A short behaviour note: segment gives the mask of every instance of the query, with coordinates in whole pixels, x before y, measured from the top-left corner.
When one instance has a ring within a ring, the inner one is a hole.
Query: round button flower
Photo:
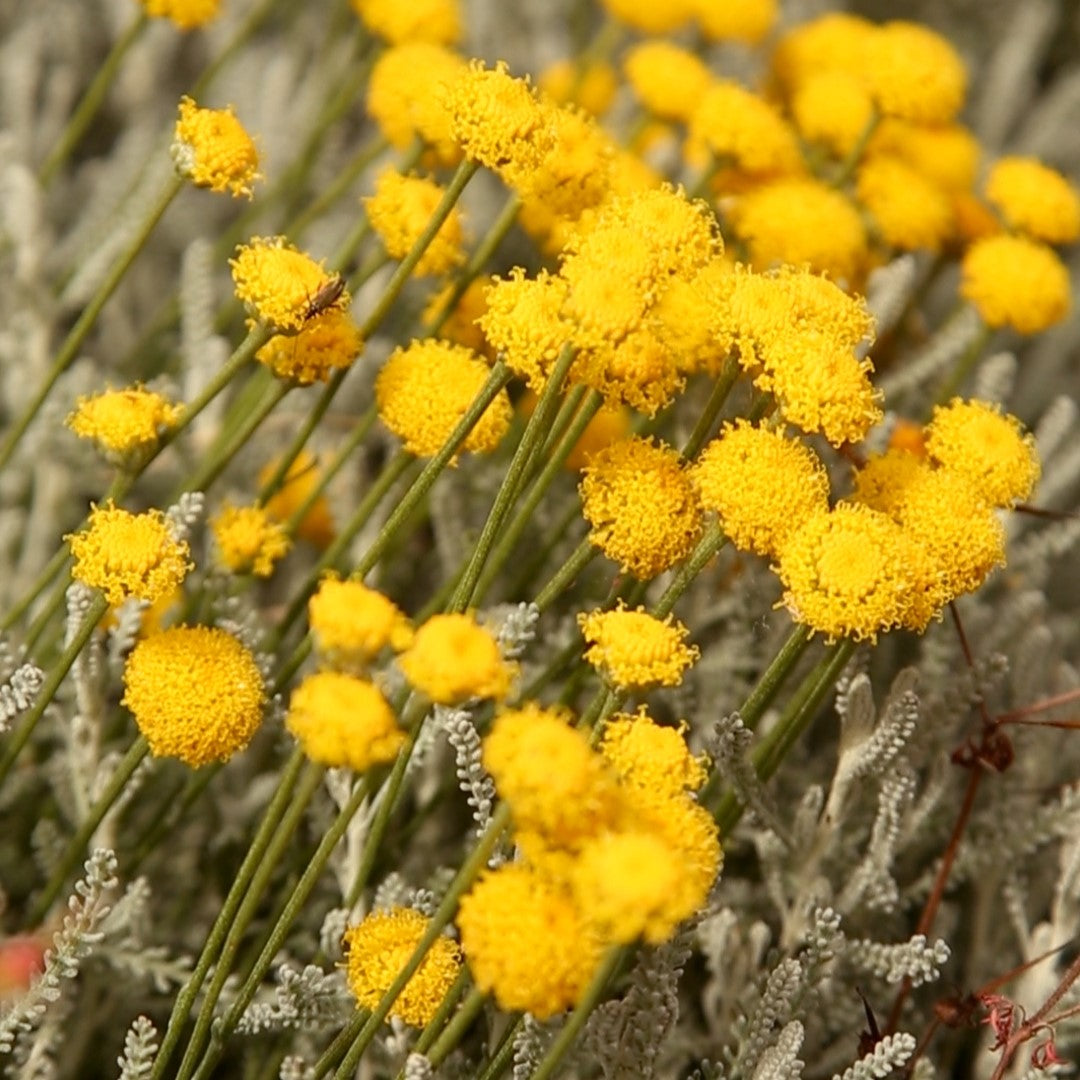
[[[399,665],[410,683],[436,703],[447,705],[457,704],[473,698],[492,698],[499,700],[507,696],[515,668],[502,659],[495,637],[491,632],[479,625],[471,615],[461,614],[435,615],[417,630],[412,644],[399,658]]]
[[[74,411],[67,417],[66,424],[77,436],[95,441],[109,460],[121,464],[136,463],[157,445],[160,435],[175,424],[183,410],[159,394],[137,385],[121,390],[111,390],[92,396],[78,398]]]
[[[340,580],[330,577],[323,580],[308,604],[310,626],[320,654],[331,663],[349,667],[366,665],[387,647],[400,651],[412,643],[414,634],[410,621],[389,598],[355,580]]]
[[[254,142],[230,108],[219,110],[198,107],[191,98],[185,96],[180,99],[179,115],[171,148],[171,155],[179,175],[199,186],[220,192],[230,191],[234,197],[253,196],[251,184],[262,176],[258,173],[259,155]]]
[[[584,658],[600,671],[611,684],[620,689],[640,689],[653,686],[676,686],[680,684],[685,670],[698,660],[700,653],[697,647],[685,645],[688,629],[669,615],[665,620],[657,619],[641,609],[634,611],[620,609],[613,611],[599,611],[578,615],[578,621],[589,647]]]
[[[692,756],[685,741],[685,724],[678,728],[658,725],[641,706],[637,714],[617,714],[605,724],[600,745],[601,753],[625,787],[647,790],[674,797],[700,788],[707,778],[704,758]]]
[[[392,761],[405,740],[394,713],[379,690],[369,681],[341,673],[326,671],[309,676],[293,691],[285,726],[298,740],[309,758],[317,763],[333,767],[346,767],[361,773],[376,764]]]
[[[151,603],[176,591],[191,567],[188,544],[174,538],[162,513],[155,509],[137,515],[116,507],[111,502],[104,507],[92,507],[86,530],[66,537],[74,560],[73,577],[84,584],[101,590],[111,605],[117,605],[131,597]]]
[[[657,117],[685,122],[692,114],[713,80],[712,73],[697,55],[670,42],[657,40],[648,40],[635,45],[627,52],[623,61],[624,71],[628,82],[643,106]]]
[[[226,760],[247,745],[261,723],[265,698],[262,676],[251,652],[238,640],[221,629],[206,627],[175,627],[138,641],[129,658],[123,676],[126,689],[122,702],[128,708],[155,756],[175,757],[193,767]]]
[[[414,0],[406,5],[394,0],[350,0],[351,7],[370,30],[392,44],[417,41],[450,44],[457,42],[461,36],[461,14],[459,0]]]
[[[594,455],[584,470],[580,490],[584,514],[591,526],[590,539],[603,553],[641,580],[649,580],[687,556],[702,533],[701,509],[694,489],[675,449],[637,437],[615,443]]]
[[[389,429],[401,438],[407,450],[421,457],[432,457],[442,448],[488,379],[490,370],[484,361],[466,348],[435,339],[427,339],[396,349],[387,360],[375,381],[375,395],[380,417]],[[512,418],[512,410],[507,393],[501,391],[468,435],[460,449],[466,452],[484,452],[494,450],[505,434]]]
[[[203,26],[218,15],[221,0],[139,0],[148,16],[169,18],[180,30],[188,30]]]
[[[1022,334],[1035,334],[1064,319],[1071,307],[1071,284],[1067,267],[1050,247],[1021,236],[999,235],[977,240],[967,251],[962,260],[960,294],[971,303],[984,321],[991,327],[1010,326]]]
[[[357,327],[348,313],[335,306],[306,320],[298,334],[277,334],[256,352],[256,358],[280,378],[292,380],[301,385],[307,385],[317,382],[327,382],[335,369],[345,369],[351,366],[363,349],[363,340]]]
[[[1005,157],[997,161],[991,168],[986,185],[986,197],[1000,212],[1009,226],[1046,243],[1069,243],[1080,237],[1080,196],[1074,186],[1060,173],[1031,158]]]
[[[874,155],[860,165],[857,178],[857,195],[872,217],[878,231],[886,244],[901,250],[919,250],[940,251],[953,232],[953,210],[951,201],[944,190],[900,158],[887,155]]]
[[[372,912],[359,924],[347,929],[344,938],[346,949],[346,980],[360,1007],[373,1010],[415,952],[429,924],[428,919],[419,912],[409,908],[395,907]],[[459,947],[449,937],[441,936],[435,940],[417,969],[394,1002],[390,1014],[413,1026],[424,1026],[433,1018],[459,973],[461,960]]]
[[[210,523],[221,562],[228,571],[237,574],[252,574],[258,577],[269,577],[275,564],[288,552],[292,544],[282,525],[273,519],[264,507],[254,506],[237,507],[226,503]]]
[[[328,273],[322,265],[287,242],[283,236],[267,238],[254,237],[248,245],[239,245],[235,258],[230,263],[237,298],[245,304],[251,316],[263,322],[278,332],[286,333],[299,331],[322,310],[334,307],[341,309],[348,308],[349,294],[340,287],[341,277]]]

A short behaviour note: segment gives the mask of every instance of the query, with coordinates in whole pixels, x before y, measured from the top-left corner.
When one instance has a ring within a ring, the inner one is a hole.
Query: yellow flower
[[[645,4],[630,0],[601,0],[602,5],[612,16],[647,35],[659,35],[671,32],[684,25],[690,19],[694,6],[694,0],[657,0]]]
[[[460,39],[463,30],[459,0],[414,0],[406,5],[393,0],[350,0],[351,7],[371,31],[393,45],[419,41],[440,44],[453,44]]]
[[[362,199],[372,228],[382,241],[389,255],[394,259],[403,260],[422,235],[444,195],[444,189],[432,179],[404,175],[393,169],[386,169],[380,174],[375,183],[375,195]],[[464,236],[460,209],[455,206],[421,256],[413,271],[416,276],[445,274],[464,261]]]
[[[180,30],[187,30],[199,27],[209,22],[217,16],[221,0],[139,0],[149,16],[169,18]]]
[[[737,41],[752,45],[760,44],[776,22],[778,14],[778,0],[724,0],[720,3],[710,0],[690,0],[693,12],[706,39],[713,41]]]
[[[229,571],[236,574],[252,574],[258,577],[269,577],[275,564],[290,550],[291,542],[282,525],[272,519],[265,508],[256,505],[239,507],[226,503],[210,523],[221,563]]]
[[[365,665],[387,647],[400,651],[412,644],[413,632],[410,621],[389,598],[355,580],[339,580],[333,577],[326,577],[308,603],[309,621],[319,654],[334,664],[352,667]]]
[[[677,686],[682,682],[683,674],[700,656],[699,648],[684,644],[689,630],[670,615],[664,620],[657,619],[641,609],[632,612],[621,607],[613,611],[596,611],[578,616],[578,622],[589,648],[585,653],[585,660],[597,668],[612,685],[619,689],[640,689],[653,686]]]
[[[720,435],[705,447],[690,475],[699,492],[702,506],[718,513],[723,530],[736,547],[775,558],[792,531],[813,515],[828,508],[829,486],[827,474],[819,458],[810,448],[775,431],[753,426],[745,419],[726,424]]]
[[[180,99],[179,115],[171,148],[171,155],[179,175],[199,186],[220,192],[228,190],[236,197],[245,195],[250,199],[253,195],[251,184],[262,176],[258,173],[259,157],[255,144],[230,108],[219,110],[198,107],[191,98],[185,96]]]
[[[701,98],[689,121],[687,154],[698,160],[705,150],[721,162],[728,162],[753,175],[780,175],[802,172],[802,160],[795,133],[776,109],[762,98],[730,81],[714,80],[713,84]]]
[[[952,194],[969,192],[975,180],[982,148],[971,131],[957,123],[935,124],[920,124],[894,118],[885,118],[876,127],[867,147],[867,157],[884,156],[899,159],[916,171],[923,179]]]
[[[191,567],[187,542],[175,540],[163,515],[158,509],[136,514],[117,508],[110,502],[104,507],[92,507],[87,528],[82,532],[66,536],[74,561],[72,576],[84,584],[101,590],[110,604],[116,605],[131,597],[152,603],[177,589]]]
[[[850,282],[860,273],[867,256],[866,234],[859,212],[845,196],[816,179],[788,178],[762,184],[735,201],[729,215],[734,231],[747,245],[752,265],[759,271],[780,264],[809,265],[811,270]]]
[[[848,70],[830,69],[808,75],[794,88],[791,101],[792,116],[801,135],[810,142],[822,143],[836,156],[845,157],[854,150],[873,118],[874,107],[861,79]]]
[[[967,251],[962,260],[960,294],[971,303],[984,321],[993,328],[1009,325],[1022,334],[1035,334],[1064,319],[1071,307],[1071,284],[1067,267],[1050,247],[1021,236],[998,235],[977,240]]]
[[[1040,464],[1033,436],[1024,431],[1017,417],[1002,413],[995,404],[975,400],[965,401],[955,397],[947,406],[936,406],[926,433],[926,448],[930,458],[939,465],[965,477],[979,497],[991,506],[1008,507],[1031,496],[1040,475]]]
[[[918,586],[930,579],[926,556],[897,523],[884,514],[862,505],[841,503],[831,511],[816,514],[796,529],[779,555],[778,571],[785,588],[783,601],[795,619],[832,639],[844,637],[874,641],[878,634],[904,623]]]
[[[863,55],[869,39],[877,33],[877,27],[865,18],[841,13],[829,13],[792,28],[784,34],[773,51],[771,60],[774,77],[789,94],[823,72],[842,71],[859,77]]]
[[[418,629],[411,646],[399,656],[399,665],[409,682],[433,701],[445,705],[457,704],[473,698],[504,699],[509,692],[515,668],[502,659],[495,637],[468,614],[435,615]]]
[[[467,158],[497,172],[511,187],[526,186],[531,173],[540,167],[554,144],[549,111],[543,108],[535,92],[526,79],[514,79],[503,62],[488,70],[480,61],[475,61],[443,90],[443,104],[451,118],[451,132]]]
[[[998,160],[991,169],[986,184],[986,197],[998,209],[1009,226],[1025,233],[1035,239],[1051,243],[1069,243],[1080,237],[1080,198],[1075,187],[1059,172],[1044,165],[1034,158],[1006,157]]]
[[[940,35],[917,23],[894,21],[878,27],[866,38],[861,56],[863,75],[880,112],[884,115],[927,123],[942,123],[952,120],[963,106],[967,79],[966,68],[952,45]]]
[[[275,521],[286,523],[307,500],[321,480],[321,467],[317,457],[305,448],[292,462],[278,491],[265,502],[266,514]],[[325,495],[318,495],[296,527],[295,535],[323,550],[333,541],[336,531],[329,503]],[[262,468],[258,475],[258,484],[265,485],[276,471],[279,459],[275,459]]]
[[[305,320],[298,333],[275,335],[256,352],[256,359],[270,369],[279,378],[292,380],[301,385],[328,381],[335,369],[349,368],[363,350],[363,340],[357,327],[347,312],[336,307],[332,307]]]
[[[685,740],[685,724],[677,728],[658,725],[647,713],[642,705],[637,714],[617,714],[609,719],[603,729],[600,751],[617,775],[621,785],[635,790],[642,789],[673,797],[698,790],[707,778],[704,756],[691,756]]]
[[[702,532],[701,512],[692,483],[680,464],[679,454],[670,447],[637,437],[615,443],[594,455],[583,471],[580,487],[584,515],[591,525],[590,541],[624,570],[643,580],[649,580],[688,556]]]
[[[546,844],[562,849],[576,848],[585,839],[616,820],[620,806],[617,787],[602,758],[591,747],[586,735],[570,726],[568,713],[528,703],[519,708],[500,713],[483,743],[483,764],[494,780],[498,794],[510,804],[515,828],[538,834]]]
[[[856,188],[858,200],[866,207],[883,239],[889,246],[902,250],[917,250],[940,251],[952,234],[954,226],[952,204],[945,191],[899,158],[881,155],[865,159],[858,169]]]
[[[368,85],[367,112],[390,143],[398,149],[405,149],[418,137],[428,149],[434,165],[454,165],[461,159],[461,152],[451,133],[451,118],[441,103],[441,88],[456,79],[467,66],[462,58],[443,46],[426,42],[416,41],[387,48],[374,63]]]
[[[539,76],[538,83],[541,90],[557,104],[577,104],[594,116],[602,116],[611,107],[618,89],[618,81],[615,71],[610,64],[602,60],[583,62],[578,60],[560,59],[549,65]]]
[[[145,454],[156,446],[161,433],[171,428],[182,413],[182,407],[173,404],[160,394],[138,385],[120,390],[111,390],[89,397],[78,397],[74,411],[67,417],[66,424],[79,438],[93,439],[110,460],[121,464],[140,461]]]
[[[321,265],[279,236],[270,238],[254,237],[249,245],[239,245],[237,255],[230,263],[237,298],[246,305],[251,315],[279,332],[299,331],[320,312],[320,297],[332,296],[325,309],[347,308],[350,299],[347,292],[340,288],[340,277],[328,273]]]
[[[461,901],[456,919],[463,951],[479,989],[493,994],[498,1005],[505,1010],[526,1011],[543,1020],[577,1003],[594,973],[600,958],[599,944],[568,893],[523,864],[507,864],[485,873]]]
[[[865,464],[854,474],[854,491],[849,501],[857,502],[894,517],[904,498],[908,487],[920,473],[924,464],[921,457],[902,447],[892,447],[886,453],[870,455]]]
[[[265,698],[262,676],[251,652],[235,638],[221,629],[205,627],[175,627],[138,641],[129,658],[124,673],[125,692],[122,702],[132,713],[138,727],[156,756],[176,757],[192,767],[225,760],[247,746],[261,722]]]
[[[341,673],[326,671],[307,676],[292,693],[285,726],[297,738],[308,758],[320,764],[333,767],[346,767],[361,773],[374,765],[393,761],[405,739],[405,733],[398,727],[395,715],[376,686],[368,680]]]
[[[347,950],[346,980],[360,1007],[373,1010],[410,959],[428,928],[428,919],[419,912],[409,908],[395,907],[388,910],[371,912],[361,923],[346,930],[344,941]],[[430,947],[415,973],[407,982],[391,1008],[390,1014],[413,1026],[422,1027],[433,1018],[459,973],[461,961],[459,948],[450,938],[440,935]]]
[[[400,438],[411,453],[424,457],[433,456],[441,449],[488,379],[489,369],[484,361],[466,348],[428,338],[396,349],[387,360],[375,381],[375,395],[380,417],[385,425]],[[506,391],[501,391],[462,443],[461,451],[479,453],[494,450],[505,434],[512,418],[512,411]]]
[[[624,55],[623,66],[626,78],[637,97],[648,111],[660,118],[687,122],[714,79],[703,61],[693,53],[669,42],[660,40],[648,40],[635,45]]]

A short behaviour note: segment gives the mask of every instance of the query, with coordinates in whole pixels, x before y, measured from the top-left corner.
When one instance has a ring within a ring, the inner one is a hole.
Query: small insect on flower
[[[339,274],[335,273],[320,286],[309,300],[304,313],[304,322],[309,321],[330,308],[335,306],[344,292],[346,283],[344,278]]]

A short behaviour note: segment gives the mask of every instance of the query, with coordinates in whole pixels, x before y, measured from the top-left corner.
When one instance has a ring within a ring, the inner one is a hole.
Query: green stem
[[[42,405],[61,376],[76,358],[82,345],[104,307],[133,263],[154,228],[183,185],[183,181],[176,176],[172,177],[129,245],[116,261],[62,344],[47,375],[28,406],[9,432],[0,449],[0,471],[6,466]]]
[[[546,383],[535,410],[529,420],[500,486],[494,503],[449,605],[447,610],[451,612],[464,612],[470,605],[485,562],[524,483],[533,456],[545,437],[558,407],[561,386],[574,357],[573,347],[565,345]]]
[[[329,184],[282,230],[284,234],[297,239],[310,223],[320,216],[341,197],[348,188],[388,146],[386,139],[380,135],[373,138],[358,150],[333,181]]]
[[[796,624],[780,649],[740,709],[740,716],[746,726],[753,730],[756,726],[811,641],[810,629],[804,624]]]
[[[134,847],[134,852],[126,862],[124,877],[128,880],[133,878],[137,869],[148,855],[155,850],[163,837],[174,829],[177,822],[181,819],[223,767],[223,763],[216,763],[196,770],[190,775],[178,797],[169,797],[164,802],[140,840]]]
[[[431,1041],[429,1051],[423,1044],[427,1028],[418,1041],[416,1047],[416,1052],[425,1053],[430,1064],[437,1068],[460,1042],[481,1011],[489,995],[477,988],[474,988],[437,1039]],[[467,968],[463,968],[460,978],[469,979]],[[446,1001],[452,1001],[451,992],[448,992]],[[446,1003],[439,1007],[441,1013]]]
[[[70,873],[82,859],[87,845],[106,814],[120,795],[131,776],[149,752],[149,748],[143,736],[139,735],[119,763],[112,775],[72,837],[55,867],[48,882],[30,910],[26,925],[32,927],[40,924],[64,886]]]
[[[590,537],[585,537],[575,550],[544,587],[540,591],[534,601],[535,605],[542,611],[549,607],[575,579],[589,562],[595,557],[598,551],[593,545]]]
[[[98,624],[108,609],[108,601],[98,592],[90,602],[81,624],[49,671],[32,706],[7,740],[0,761],[0,786],[4,780],[21,751],[31,736],[38,722],[50,704],[63,681],[79,654],[89,641]]]
[[[67,123],[60,137],[47,156],[39,172],[39,179],[42,187],[48,187],[81,139],[100,108],[113,82],[124,57],[146,28],[149,20],[144,11],[140,12],[116,41],[99,67],[96,74]]]
[[[519,1014],[506,1029],[495,1052],[481,1073],[476,1080],[498,1080],[510,1065],[514,1054],[516,1036],[523,1026],[524,1020]]]
[[[706,527],[704,534],[694,550],[679,568],[676,576],[653,608],[652,614],[658,618],[665,618],[673,609],[675,604],[707,563],[721,550],[727,539],[722,530],[717,519],[713,518]]]
[[[506,589],[506,594],[509,599],[525,594],[529,591],[535,576],[547,563],[552,553],[560,543],[570,532],[581,516],[581,509],[578,500],[572,499],[567,501],[563,514],[548,531],[548,537],[546,541],[536,546],[533,552],[522,561],[518,574]]]
[[[725,360],[720,373],[714,383],[705,407],[683,449],[682,456],[685,461],[692,461],[697,457],[707,440],[732,388],[737,380],[742,368],[730,354]]]
[[[63,569],[69,558],[68,552],[65,546],[61,546],[54,554],[26,593],[13,608],[8,611],[0,622],[0,631],[7,631],[20,620],[50,583]]]
[[[816,715],[821,704],[836,682],[855,649],[856,643],[851,639],[843,639],[832,647],[806,677],[793,696],[776,724],[754,749],[751,758],[759,777],[764,781],[772,776],[788,752]],[[728,836],[742,815],[743,807],[734,793],[728,792],[721,800],[714,814],[722,836]]]
[[[944,405],[954,397],[979,361],[992,334],[991,328],[984,323],[954,367],[939,388],[934,397],[934,405]]]
[[[573,1045],[584,1026],[589,1016],[599,1003],[606,992],[610,980],[622,962],[627,950],[626,946],[615,946],[607,951],[584,994],[558,1033],[541,1062],[531,1075],[531,1080],[548,1080]]]
[[[358,1010],[345,1028],[339,1033],[313,1066],[311,1080],[321,1080],[337,1065],[348,1048],[358,1036],[367,1020],[368,1014],[365,1010]]]

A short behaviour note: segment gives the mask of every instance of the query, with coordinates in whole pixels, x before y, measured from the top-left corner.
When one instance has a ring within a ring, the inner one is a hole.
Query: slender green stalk
[[[574,357],[572,346],[564,346],[545,385],[536,408],[529,420],[501,484],[494,503],[449,605],[448,612],[464,612],[470,605],[485,562],[523,485],[533,456],[540,446],[558,407],[560,388]]]
[[[747,728],[754,729],[811,641],[810,629],[804,624],[796,624],[780,649],[740,709],[740,716]]]
[[[458,1045],[481,1011],[489,996],[478,988],[474,988],[437,1039],[431,1040],[430,1051],[423,1044],[427,1028],[417,1043],[416,1052],[425,1053],[431,1065],[436,1068]],[[459,981],[467,983],[469,977],[467,968],[463,968]],[[448,991],[447,998],[451,996]]]
[[[540,591],[534,601],[535,605],[542,611],[546,610],[563,592],[598,553],[590,538],[586,537],[581,541],[576,549],[550,580]]]
[[[296,240],[308,226],[316,220],[344,194],[352,183],[356,181],[373,161],[388,148],[389,144],[383,136],[376,135],[360,148],[332,181],[323,188],[319,193],[282,231]]]
[[[149,22],[144,10],[140,10],[124,32],[114,43],[108,54],[101,63],[91,83],[87,88],[57,141],[48,154],[39,172],[39,180],[43,187],[49,186],[62,166],[80,141],[97,113],[114,81],[123,59],[142,34]]]
[[[100,313],[128,271],[151,233],[183,185],[183,181],[175,176],[171,178],[128,246],[115,262],[61,345],[50,369],[31,401],[0,446],[0,471],[6,466],[42,405],[59,379],[75,360],[83,343],[93,327]]]
[[[321,1080],[330,1073],[340,1061],[347,1050],[362,1030],[369,1014],[364,1010],[358,1009],[355,1015],[322,1054],[313,1067],[311,1080]]]
[[[119,797],[128,781],[149,752],[149,748],[143,736],[139,734],[118,764],[108,782],[88,811],[87,815],[70,840],[53,870],[49,880],[31,908],[26,921],[26,926],[33,927],[40,924],[65,885],[71,872],[84,857],[86,846],[107,813]]]
[[[611,947],[604,956],[583,996],[559,1031],[544,1057],[531,1076],[531,1080],[548,1080],[572,1047],[590,1015],[607,991],[608,983],[621,964],[627,951],[625,946]]]
[[[0,786],[4,780],[21,751],[31,736],[37,724],[48,707],[79,654],[89,641],[96,627],[108,609],[108,603],[101,593],[95,595],[88,607],[81,624],[49,671],[32,706],[6,741],[0,761]]]
[[[944,405],[953,398],[977,365],[992,334],[991,328],[984,323],[952,370],[935,393],[933,404]]]
[[[524,1021],[523,1017],[519,1015],[508,1026],[502,1037],[496,1050],[476,1080],[498,1080],[512,1063],[515,1047],[515,1040],[523,1025]]]
[[[22,598],[0,619],[0,630],[7,630],[17,623],[33,604],[38,597],[61,572],[70,557],[66,547],[62,545],[54,554]]]
[[[224,766],[220,762],[200,768],[191,773],[178,797],[170,797],[164,800],[159,811],[139,842],[135,846],[134,851],[124,868],[124,878],[130,881],[135,875],[135,871],[166,834],[174,829],[176,823],[183,818],[189,808],[193,805]]]
[[[694,550],[679,568],[674,579],[654,606],[652,612],[657,618],[665,618],[673,609],[675,604],[704,567],[721,549],[727,540],[717,520],[713,518],[706,527],[705,532]]]
[[[683,460],[691,461],[696,458],[705,444],[722,409],[741,371],[740,365],[730,354],[725,360],[720,372],[714,383],[704,409],[682,451]]]
[[[511,598],[529,593],[534,578],[550,559],[552,553],[565,537],[571,534],[571,530],[581,517],[580,505],[577,500],[572,499],[567,501],[563,514],[548,531],[547,540],[535,546],[533,551],[522,560],[517,577],[507,586],[506,595]],[[591,557],[597,553],[593,549]]]

